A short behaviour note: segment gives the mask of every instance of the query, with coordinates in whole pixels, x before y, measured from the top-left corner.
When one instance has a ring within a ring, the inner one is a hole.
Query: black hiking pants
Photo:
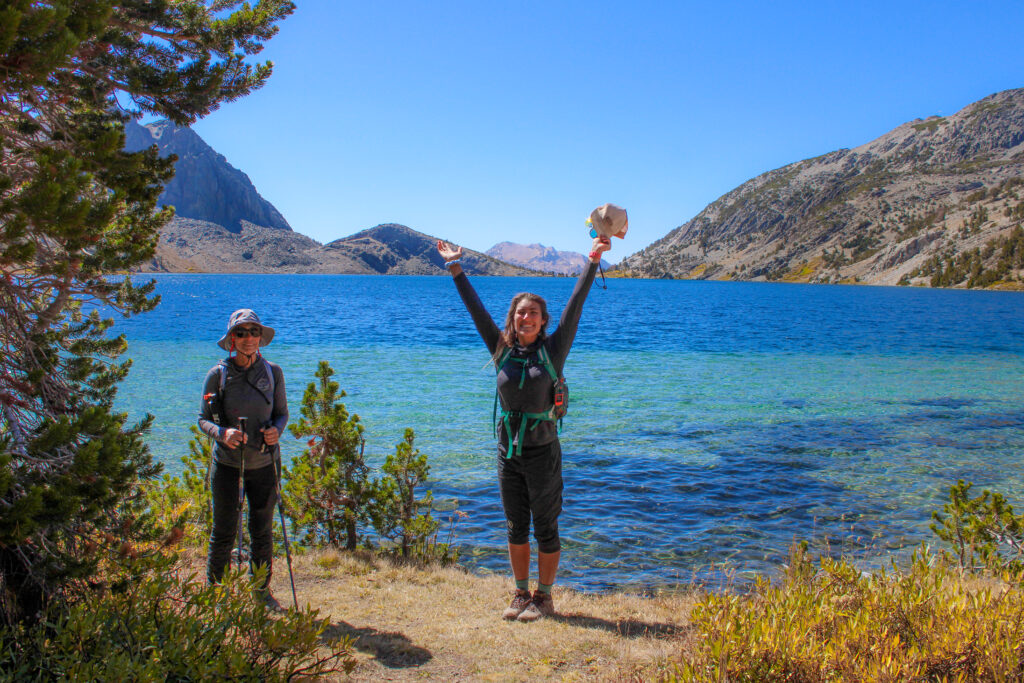
[[[238,485],[239,469],[214,462],[211,483],[211,490],[213,502],[213,527],[210,539],[207,564],[207,577],[209,582],[218,583],[222,578],[237,540],[238,526]],[[274,506],[277,500],[276,491],[276,467],[272,464],[255,470],[245,469],[244,479],[250,541],[250,568],[266,566],[268,584],[272,570],[273,539],[272,530]]]
[[[560,551],[558,518],[562,510],[563,479],[560,443],[557,439],[550,443],[535,447],[523,448],[520,455],[509,458],[499,448],[498,459],[498,474],[501,497],[507,524],[508,544],[528,544],[532,518],[534,534],[540,552],[553,553]]]

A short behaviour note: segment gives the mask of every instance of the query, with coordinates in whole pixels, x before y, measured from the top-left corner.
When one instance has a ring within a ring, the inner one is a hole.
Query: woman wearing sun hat
[[[259,350],[274,338],[274,329],[263,324],[256,313],[249,309],[239,309],[230,316],[226,334],[216,343],[230,355],[210,369],[204,382],[198,425],[201,430],[215,441],[211,479],[211,492],[213,503],[213,528],[208,549],[207,574],[210,583],[220,582],[229,561],[238,527],[239,475],[243,470],[244,489],[249,511],[248,527],[251,541],[251,567],[266,566],[268,583],[262,587],[268,600],[273,547],[272,519],[277,483],[276,453],[278,441],[288,421],[288,412],[283,374],[279,366],[264,359]],[[244,433],[239,418],[244,418]]]

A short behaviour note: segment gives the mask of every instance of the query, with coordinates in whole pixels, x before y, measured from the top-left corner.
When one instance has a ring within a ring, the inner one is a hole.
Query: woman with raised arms
[[[536,294],[520,293],[512,299],[502,331],[496,326],[460,266],[462,248],[439,240],[436,246],[497,368],[497,394],[500,406],[496,428],[498,443],[497,467],[501,499],[507,523],[508,554],[517,591],[503,614],[504,619],[528,622],[555,613],[551,592],[560,560],[559,516],[562,509],[563,488],[561,454],[556,421],[555,390],[578,327],[583,305],[594,279],[602,253],[610,248],[610,238],[601,236],[594,238],[587,269],[581,275],[553,333],[545,333],[549,318],[545,300]],[[531,594],[528,588],[531,557],[529,539],[531,520],[538,549],[538,588]]]

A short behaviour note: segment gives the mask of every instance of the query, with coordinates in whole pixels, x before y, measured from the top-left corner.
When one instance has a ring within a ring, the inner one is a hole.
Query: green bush
[[[425,482],[429,472],[426,455],[414,448],[414,433],[412,429],[406,428],[403,441],[396,445],[396,452],[388,456],[382,468],[386,476],[377,485],[373,522],[375,528],[380,535],[395,542],[402,558],[414,557],[426,561],[438,560],[448,562],[454,559],[450,553],[450,543],[437,544],[438,521],[431,516],[433,497],[431,491],[421,498],[416,498],[416,489]],[[452,517],[452,529],[456,518]]]
[[[319,676],[338,671],[351,671],[355,664],[348,639],[324,643],[322,638],[328,625],[315,610],[299,611],[292,609],[281,615],[273,613],[254,595],[259,576],[251,580],[231,572],[221,586],[211,586],[178,573],[171,558],[149,558],[137,561],[107,587],[86,593],[81,600],[50,614],[43,624],[0,628],[0,680],[150,681],[233,680],[285,681],[300,676]]]
[[[996,572],[1008,572],[1019,574],[1024,571],[1024,515],[1015,515],[1012,506],[999,494],[985,490],[979,497],[971,498],[969,494],[973,484],[959,480],[950,490],[950,502],[944,505],[942,513],[932,512],[934,522],[929,526],[939,538],[952,546],[954,558],[960,568],[970,571],[977,571],[983,568]]]
[[[308,446],[283,474],[285,502],[295,530],[302,533],[301,541],[310,545],[319,545],[325,540],[330,546],[352,550],[358,546],[357,525],[369,521],[369,509],[374,487],[368,476],[369,469],[362,456],[363,428],[357,415],[350,415],[343,403],[337,401],[346,395],[331,378],[335,373],[326,361],[321,361],[316,373],[319,383],[310,383],[304,393],[300,421],[288,426],[295,438],[306,438]]]
[[[212,513],[209,488],[209,477],[212,454],[212,440],[193,425],[189,427],[193,437],[189,442],[189,454],[181,458],[185,470],[180,478],[165,474],[160,481],[148,481],[144,487],[147,506],[156,524],[162,529],[178,528],[183,536],[183,543],[192,546],[201,546],[208,540],[212,525]]]

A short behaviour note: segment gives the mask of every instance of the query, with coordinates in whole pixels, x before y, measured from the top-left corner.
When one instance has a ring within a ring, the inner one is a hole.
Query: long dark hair
[[[550,320],[545,300],[538,295],[527,292],[521,292],[513,297],[505,321],[504,329],[496,346],[493,359],[496,363],[504,348],[512,348],[516,343],[516,336],[514,324],[515,311],[520,303],[525,300],[538,304],[542,317],[542,325],[537,339],[543,340],[546,336],[546,326]]]

